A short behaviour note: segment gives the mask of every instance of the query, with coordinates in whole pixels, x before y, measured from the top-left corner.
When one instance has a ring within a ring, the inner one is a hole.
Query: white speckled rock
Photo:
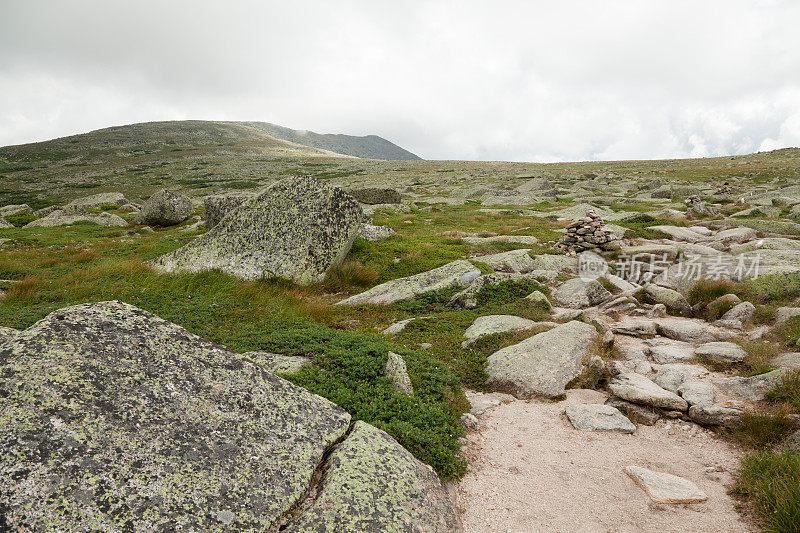
[[[569,420],[574,427],[579,430],[600,431],[613,431],[625,433],[633,433],[636,429],[635,425],[616,408],[610,405],[598,404],[590,404],[582,405],[571,405],[566,408],[566,414]]]
[[[731,363],[742,362],[746,355],[745,350],[737,344],[730,342],[710,342],[702,344],[695,349],[695,355],[708,360],[721,363]]]
[[[665,504],[681,504],[702,502],[708,499],[707,495],[703,492],[692,482],[683,478],[666,473],[657,472],[637,466],[627,466],[624,470],[647,494],[654,502]]]

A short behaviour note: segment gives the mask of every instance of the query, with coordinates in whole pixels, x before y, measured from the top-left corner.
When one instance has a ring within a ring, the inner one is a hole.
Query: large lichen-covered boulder
[[[597,338],[598,334],[594,326],[579,321],[572,321],[533,336],[519,343],[502,349],[492,354],[488,359],[486,370],[488,376],[487,384],[498,390],[511,393],[519,398],[526,399],[536,395],[554,397],[564,394],[566,385],[580,374],[583,361],[588,355],[592,341]]]
[[[594,279],[585,280],[581,278],[572,278],[561,285],[553,292],[552,297],[554,302],[559,306],[576,309],[581,309],[593,306],[603,302],[611,298],[611,293],[598,281]]]
[[[399,204],[402,200],[401,195],[397,190],[386,188],[362,188],[358,189],[353,189],[348,191],[355,199],[361,203],[370,205],[387,204]]]
[[[343,190],[326,185],[313,178],[299,176],[285,179],[271,186],[223,218],[214,228],[183,247],[154,260],[150,263],[159,270],[167,272],[180,271],[194,272],[218,269],[240,278],[249,280],[267,277],[280,277],[300,283],[310,283],[323,279],[329,268],[342,262],[359,232],[364,215],[358,203]]]
[[[204,204],[205,222],[206,230],[209,230],[216,226],[226,215],[239,207],[247,201],[253,198],[256,194],[242,192],[240,193],[232,193],[221,195],[208,196],[204,198]]]
[[[479,269],[466,260],[458,260],[432,270],[404,278],[400,278],[381,284],[361,293],[348,298],[337,303],[337,305],[382,304],[388,304],[400,300],[408,299],[426,292],[439,290],[455,286],[467,286],[481,274]]]
[[[3,217],[18,214],[27,214],[32,212],[31,207],[27,204],[13,204],[0,207],[0,217]]]
[[[186,196],[165,189],[157,192],[152,195],[143,206],[137,218],[136,222],[140,224],[160,226],[171,226],[179,224],[189,218],[192,214],[194,209],[191,200]]]
[[[290,532],[364,532],[380,531],[403,532],[456,533],[462,531],[461,522],[449,498],[433,470],[416,459],[387,434],[359,420],[346,439],[335,447],[329,458],[319,491],[311,506],[283,530]]]
[[[303,498],[327,449],[346,434],[351,417],[332,403],[262,370],[259,366],[151,314],[122,302],[104,302],[66,308],[55,312],[0,345],[0,499],[6,528],[13,530],[198,531],[266,530],[279,522]]]

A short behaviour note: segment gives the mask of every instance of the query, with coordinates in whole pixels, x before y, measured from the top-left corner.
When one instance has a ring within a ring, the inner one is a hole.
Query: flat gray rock
[[[593,279],[587,281],[580,278],[573,278],[566,281],[555,290],[552,294],[552,298],[555,304],[562,307],[577,309],[584,309],[599,304],[611,297],[611,293],[602,286],[598,281]]]
[[[699,322],[686,319],[656,319],[657,331],[662,335],[671,339],[689,343],[705,343],[718,340],[716,333],[716,329],[704,323]]]
[[[694,348],[691,344],[678,341],[672,342],[650,347],[649,355],[654,362],[660,364],[668,364],[686,362],[694,359]]]
[[[715,396],[714,388],[709,382],[693,381],[689,381],[680,385],[677,391],[681,396],[691,406],[698,406],[709,407],[713,405]]]
[[[610,392],[623,399],[631,402],[669,410],[686,411],[688,407],[688,402],[676,394],[660,387],[646,377],[636,373],[630,372],[620,374],[610,379],[608,387]]]
[[[713,380],[715,385],[727,392],[738,396],[749,401],[760,401],[764,399],[767,392],[775,386],[780,380],[783,372],[780,368],[766,373],[748,377],[721,377]]]
[[[76,199],[68,203],[65,207],[68,211],[72,209],[95,209],[111,205],[120,206],[129,203],[121,192],[104,192]]]
[[[750,302],[741,302],[722,315],[721,320],[737,320],[741,322],[746,322],[750,320],[755,316],[756,310],[755,306]]]
[[[439,290],[455,286],[465,287],[482,274],[479,270],[467,260],[458,260],[432,270],[404,278],[395,279],[379,285],[359,294],[338,302],[337,305],[380,304],[388,304],[400,300],[409,299],[426,292]]]
[[[529,253],[530,249],[520,249],[495,254],[477,257],[476,260],[486,264],[494,270],[499,272],[522,273],[528,272],[536,268],[536,263]]]
[[[614,407],[624,414],[629,419],[636,423],[651,426],[655,424],[662,416],[655,409],[630,402],[614,396],[610,396],[605,402],[605,404]]]
[[[44,217],[32,221],[23,227],[25,228],[66,226],[81,223],[90,223],[108,227],[127,227],[128,223],[116,214],[106,213],[67,214],[61,210],[57,210]]]
[[[712,426],[735,427],[739,420],[742,414],[742,410],[738,408],[714,405],[692,405],[688,411],[688,415],[691,420],[698,424],[706,426]]]
[[[275,354],[262,351],[252,351],[241,354],[241,358],[251,360],[265,370],[272,373],[293,374],[300,371],[302,367],[311,363],[311,358],[304,356]]]
[[[644,287],[645,298],[651,303],[656,304],[663,304],[671,314],[683,316],[692,316],[692,308],[684,296],[677,291],[664,287],[652,284],[649,284]]]
[[[800,307],[780,307],[775,310],[774,316],[774,323],[776,327],[782,326],[784,324],[789,320],[795,317],[800,316]]]
[[[747,355],[745,351],[740,345],[730,342],[723,342],[718,341],[701,344],[695,350],[695,355],[704,359],[720,363],[738,363],[743,361]]]
[[[636,429],[635,425],[616,408],[610,405],[598,404],[587,404],[585,405],[571,405],[566,408],[566,414],[573,427],[579,430],[600,431],[613,431],[625,433],[633,433]]]
[[[704,242],[712,239],[712,237],[702,235],[687,228],[667,225],[656,225],[649,228],[669,235],[672,239],[692,243]]]
[[[465,347],[482,337],[494,334],[515,331],[522,331],[533,328],[541,324],[535,321],[512,315],[485,315],[477,318],[464,334],[465,339],[462,343],[462,347]]]
[[[457,533],[463,530],[460,519],[445,489],[432,469],[415,458],[387,434],[362,421],[357,421],[347,438],[335,448],[328,459],[318,492],[312,504],[283,530],[289,532],[352,532],[397,531],[444,533]]]
[[[665,367],[658,370],[652,381],[662,388],[671,392],[678,393],[678,390],[686,380],[686,374],[675,368]]]
[[[682,504],[703,502],[708,499],[707,495],[692,482],[683,478],[671,474],[658,472],[636,466],[627,466],[624,470],[634,481],[637,485],[641,487],[654,502],[665,504]]]
[[[310,283],[323,279],[329,268],[342,262],[358,234],[365,217],[358,203],[342,190],[325,184],[309,177],[292,177],[277,182],[226,216],[212,229],[181,248],[150,261],[156,269],[167,272],[183,271],[196,272],[218,269],[242,279],[252,280],[267,277],[280,277],[300,283]]]
[[[518,344],[501,349],[490,356],[487,363],[487,385],[512,394],[519,398],[529,398],[535,395],[553,397],[564,394],[567,383],[579,375],[582,367],[582,362],[589,352],[590,343],[598,336],[596,329],[591,325],[576,321],[572,321],[545,332],[535,335]]]

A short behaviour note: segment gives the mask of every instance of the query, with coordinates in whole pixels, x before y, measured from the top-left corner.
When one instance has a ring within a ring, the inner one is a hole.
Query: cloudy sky
[[[733,154],[800,145],[800,2],[795,0],[726,0],[400,1],[338,1],[141,0],[126,2],[102,0],[0,0],[0,145],[25,143],[132,122],[187,119],[260,120],[323,133],[378,134],[426,158],[540,161],[679,157]]]

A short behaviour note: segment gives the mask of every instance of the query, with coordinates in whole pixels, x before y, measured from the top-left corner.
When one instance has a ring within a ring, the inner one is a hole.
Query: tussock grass
[[[780,351],[774,343],[767,341],[738,341],[746,353],[743,363],[738,368],[743,374],[751,376],[771,371],[775,368],[771,361]]]
[[[800,368],[783,375],[781,381],[771,390],[767,393],[766,398],[771,402],[785,405],[788,408],[796,412],[800,412]]]
[[[703,303],[708,304],[717,298],[726,294],[736,294],[740,296],[743,292],[741,287],[737,284],[728,280],[716,280],[705,278],[696,281],[690,290],[687,298],[690,304],[694,305],[698,303]]]
[[[795,430],[795,423],[789,416],[789,411],[784,407],[772,407],[766,406],[761,408],[745,411],[733,431],[736,438],[746,445],[756,448],[768,448],[782,441]]]
[[[797,533],[800,522],[800,455],[788,450],[781,453],[765,450],[748,455],[743,460],[736,492],[749,500],[756,512],[764,522],[767,531],[778,533]]]

